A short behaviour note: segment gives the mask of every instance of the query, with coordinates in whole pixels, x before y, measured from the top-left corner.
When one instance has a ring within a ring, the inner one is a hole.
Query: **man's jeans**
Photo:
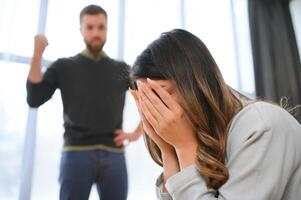
[[[118,153],[101,150],[94,150],[90,151],[67,151],[62,153],[60,168],[60,175],[59,180],[61,185],[60,194],[60,200],[88,200],[91,188],[94,182],[97,184],[97,189],[101,200],[126,200],[127,196],[128,183],[127,182],[127,172],[124,153]]]

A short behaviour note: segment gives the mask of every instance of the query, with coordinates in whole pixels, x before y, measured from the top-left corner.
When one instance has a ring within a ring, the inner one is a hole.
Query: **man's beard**
[[[84,41],[85,43],[87,48],[92,54],[96,54],[102,51],[103,47],[105,43],[105,41],[101,43],[101,44],[97,46],[93,46],[85,40]]]

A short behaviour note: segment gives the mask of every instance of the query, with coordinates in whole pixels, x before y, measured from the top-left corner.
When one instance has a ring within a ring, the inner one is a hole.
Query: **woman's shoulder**
[[[245,105],[243,109],[234,116],[230,129],[240,125],[248,125],[246,124],[252,125],[257,124],[261,125],[262,128],[266,128],[270,129],[276,126],[277,127],[281,126],[288,127],[295,126],[300,128],[300,125],[296,119],[288,112],[283,108],[278,105],[272,103],[260,101],[255,102]]]
[[[257,115],[264,121],[261,121],[271,128],[274,127],[279,127],[283,126],[283,128],[287,127],[288,128],[296,127],[300,129],[300,123],[296,120],[292,114],[291,114],[284,108],[279,105],[272,103],[261,101],[259,101],[249,105],[250,109],[253,109],[257,111]]]
[[[288,137],[294,138],[301,142],[301,126],[295,118],[283,108],[279,106],[272,103],[260,101],[256,101],[247,105],[239,112],[235,115],[230,125],[228,135],[228,146],[231,148],[235,148],[239,146],[251,138],[255,139],[254,137],[262,138],[266,138],[272,139],[277,138],[277,140],[281,140]],[[267,138],[261,136],[268,134]]]

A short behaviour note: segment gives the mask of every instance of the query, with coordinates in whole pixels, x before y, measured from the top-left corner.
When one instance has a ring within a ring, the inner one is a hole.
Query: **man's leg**
[[[124,153],[118,153],[103,151],[99,151],[99,163],[100,161],[99,175],[97,181],[97,186],[98,192],[101,197],[101,200],[127,200],[128,184],[127,171],[126,166],[125,157]]]
[[[93,183],[95,179],[96,172],[95,163],[96,159],[95,155],[95,151],[67,151],[62,154],[60,169],[60,175],[59,180],[61,185],[60,194],[60,200],[88,200],[91,188]]]

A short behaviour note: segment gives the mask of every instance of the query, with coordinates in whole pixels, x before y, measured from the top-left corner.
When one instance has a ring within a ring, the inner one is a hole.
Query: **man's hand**
[[[137,140],[140,136],[142,134],[138,134],[134,132],[132,133],[127,133],[122,130],[122,129],[119,129],[115,130],[115,132],[116,135],[114,139],[115,145],[120,147],[121,146],[125,146],[131,142]]]
[[[36,35],[34,39],[34,55],[38,56],[42,56],[42,55],[44,51],[48,45],[48,41],[45,35],[44,35],[38,34],[40,35]]]

